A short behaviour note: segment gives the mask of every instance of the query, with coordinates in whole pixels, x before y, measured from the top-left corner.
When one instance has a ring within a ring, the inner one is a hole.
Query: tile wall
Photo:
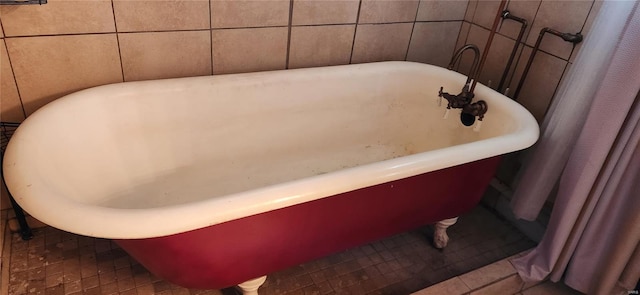
[[[155,1],[129,0],[100,0],[84,1],[50,0],[48,4],[41,6],[0,6],[0,17],[1,121],[20,121],[45,104],[63,95],[89,87],[116,82],[297,68],[390,60],[408,60],[446,66],[454,49],[473,42],[483,50],[500,1],[478,0],[443,1],[427,0],[235,0],[177,0]],[[586,36],[601,2],[592,0],[570,1],[542,0],[511,0],[507,7],[513,15],[526,19],[529,24],[524,37],[525,45],[518,48],[516,59],[507,79],[511,96],[518,83],[541,28],[548,27],[564,32],[574,33],[580,31]],[[526,107],[541,121],[559,84],[579,49],[547,33],[517,100]],[[496,89],[520,28],[518,23],[506,19],[495,37],[479,81]],[[506,165],[502,171],[503,179],[509,181],[516,165]],[[458,69],[462,72],[468,72],[470,60],[466,55]],[[3,187],[1,208],[7,208],[6,193]]]
[[[546,0],[510,0],[506,6],[512,15],[526,19],[528,24],[524,34],[523,44],[518,47],[513,64],[507,75],[506,85],[499,91],[503,92],[508,87],[507,96],[513,96],[541,29],[547,27],[561,32],[572,33],[580,32],[588,39],[589,29],[603,1],[586,0],[568,1]],[[559,85],[571,66],[580,48],[581,44],[575,46],[554,35],[546,33],[543,38],[539,50],[536,54],[529,72],[525,79],[517,101],[528,109],[541,124],[545,114]],[[495,209],[512,222],[531,239],[539,241],[546,227],[546,222],[550,209],[545,207],[537,222],[524,222],[513,217],[509,204],[511,196],[511,187],[526,155],[526,151],[504,156],[496,178],[507,186],[492,186],[485,194],[483,203]],[[504,20],[494,38],[485,65],[479,77],[479,82],[496,89],[505,70],[507,62],[514,46],[521,27],[520,23],[510,20]],[[456,45],[457,49],[467,43],[475,43],[483,50],[498,9],[500,1],[486,0],[470,0]],[[472,61],[468,56],[464,56],[458,70],[467,73]]]
[[[582,32],[585,37],[589,35],[589,28],[602,2],[591,0],[569,1],[545,0],[512,0],[506,6],[512,15],[525,19],[529,22],[523,38],[523,44],[518,47],[516,57],[507,77],[507,83],[502,92],[509,86],[508,96],[512,97],[541,30],[545,27],[568,33]],[[548,32],[543,38],[530,70],[525,80],[518,98],[519,102],[529,109],[540,123],[561,80],[578,52],[580,45],[575,46]],[[479,82],[496,89],[502,76],[521,27],[520,23],[505,19],[494,38],[484,67],[479,78]],[[483,50],[498,9],[500,1],[470,0],[462,26],[456,48],[468,43],[474,43]],[[466,56],[458,69],[462,72],[468,72],[471,59]]]
[[[0,24],[1,107],[0,120],[5,121],[21,121],[44,105],[66,94],[90,87],[117,82],[309,67],[390,60],[408,60],[444,65],[448,62],[464,19],[468,1],[398,0],[259,0],[255,1],[197,0],[144,1],[140,0],[99,0],[83,1],[49,0],[47,5],[0,6]],[[1,207],[7,208],[6,195]]]

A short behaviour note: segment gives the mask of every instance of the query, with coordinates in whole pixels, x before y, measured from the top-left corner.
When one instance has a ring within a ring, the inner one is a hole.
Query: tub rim
[[[117,239],[133,239],[159,237],[185,232],[253,215],[283,208],[370,186],[446,168],[527,148],[535,143],[539,134],[538,124],[531,114],[519,104],[483,85],[479,84],[476,90],[476,95],[487,101],[490,106],[498,102],[517,120],[513,131],[507,134],[441,149],[429,151],[349,168],[323,174],[205,200],[154,208],[136,209],[111,208],[82,203],[66,198],[58,192],[53,191],[43,183],[29,183],[19,175],[28,175],[29,167],[14,167],[11,163],[20,158],[19,145],[28,144],[20,135],[20,127],[7,148],[3,164],[7,184],[16,200],[29,213],[49,225],[81,235]],[[259,76],[275,72],[289,74],[328,68],[349,67],[406,67],[427,66],[439,69],[445,77],[463,81],[467,77],[437,66],[408,62],[381,62],[376,63],[241,74],[232,75]],[[101,87],[119,87],[124,83],[118,83],[91,88],[68,95],[42,108],[43,112],[86,91],[92,91]],[[38,120],[31,115],[22,125]],[[209,79],[217,76],[208,76],[197,79]],[[165,80],[193,79],[189,77]],[[232,210],[218,210],[221,206]],[[150,83],[143,81],[126,83]],[[43,205],[42,198],[48,199]]]

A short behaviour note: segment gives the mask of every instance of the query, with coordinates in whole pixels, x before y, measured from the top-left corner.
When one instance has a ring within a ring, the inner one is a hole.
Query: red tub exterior
[[[478,204],[499,163],[499,157],[486,159],[352,191],[305,203],[259,214],[188,232],[157,238],[126,240],[116,240],[118,244],[150,271],[160,277],[183,287],[201,289],[221,289],[286,268],[412,229],[466,213]]]

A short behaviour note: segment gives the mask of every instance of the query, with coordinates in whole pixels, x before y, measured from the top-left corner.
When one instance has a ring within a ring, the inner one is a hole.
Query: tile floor
[[[533,284],[524,282],[519,276],[511,261],[513,259],[529,251],[525,251],[511,257],[503,259],[493,263],[431,286],[412,294],[413,295],[503,295],[579,295],[580,293],[560,283],[555,283],[548,281]]]
[[[480,205],[468,214],[461,216],[457,224],[449,228],[450,244],[445,250],[440,251],[432,247],[430,239],[433,227],[427,226],[274,273],[269,275],[267,281],[260,289],[260,294],[410,294],[521,252],[535,245],[507,222],[497,217]],[[34,229],[34,239],[23,242],[18,235],[5,232],[2,260],[2,282],[0,286],[0,295],[44,294],[236,294],[235,289],[213,290],[187,290],[160,279],[149,273],[115,244],[107,240],[79,236],[48,227]]]

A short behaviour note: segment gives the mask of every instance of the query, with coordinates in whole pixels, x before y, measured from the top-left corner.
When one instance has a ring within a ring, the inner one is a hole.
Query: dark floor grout
[[[461,217],[458,223],[450,228],[451,242],[445,250],[438,250],[431,245],[430,236],[432,232],[431,226],[423,227],[280,271],[268,275],[267,281],[260,289],[260,295],[279,294],[408,294],[531,248],[534,244],[507,222],[499,219],[484,208],[478,206],[470,213]],[[10,274],[8,290],[11,295],[27,294],[31,291],[43,294],[240,294],[233,288],[218,290],[188,290],[162,280],[151,274],[111,241],[74,235],[49,227],[34,230],[34,239],[23,242],[17,234],[10,235],[10,241],[12,249],[9,266]]]

